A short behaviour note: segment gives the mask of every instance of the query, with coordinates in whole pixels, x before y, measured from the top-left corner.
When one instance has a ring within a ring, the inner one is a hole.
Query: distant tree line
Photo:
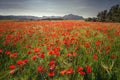
[[[120,22],[120,5],[118,4],[113,6],[112,5],[111,9],[102,11],[98,13],[97,17],[89,18],[86,19],[86,21],[91,21],[98,22],[96,21],[103,22]]]

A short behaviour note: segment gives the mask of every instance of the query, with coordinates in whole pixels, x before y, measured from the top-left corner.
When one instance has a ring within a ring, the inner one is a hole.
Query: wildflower
[[[65,74],[67,70],[64,70],[60,71],[60,74],[63,75]]]
[[[11,69],[15,69],[17,67],[14,65],[10,65],[9,68]]]
[[[50,70],[54,70],[55,68],[55,64],[54,64],[50,66]]]
[[[109,54],[109,50],[108,51],[107,49],[106,54]]]
[[[104,51],[102,50],[98,50],[99,53],[100,51],[100,53]]]
[[[32,56],[32,60],[34,60],[38,57],[36,55],[34,56]]]
[[[111,43],[114,41],[112,40],[108,41]]]
[[[115,55],[113,53],[111,56],[111,59],[115,59]]]
[[[90,45],[87,41],[84,45],[84,47],[89,48],[90,46]]]
[[[2,53],[2,49],[0,49],[0,53]]]
[[[26,48],[33,48],[31,46],[27,45]]]
[[[96,42],[96,46],[98,46],[102,44],[102,41],[97,40],[99,41]]]
[[[24,63],[27,63],[28,61],[28,59],[23,60]]]
[[[53,71],[51,72],[50,73],[49,71],[48,76],[53,77],[55,75]]]
[[[50,46],[53,46],[55,44],[52,42],[51,41]]]
[[[81,71],[79,72],[83,77],[86,73],[84,71]]]
[[[28,51],[27,54],[31,54],[31,51]]]
[[[42,72],[43,68],[42,66],[39,66],[37,69],[38,72]]]
[[[73,56],[76,57],[77,55],[76,51],[75,53],[74,51]]]
[[[40,48],[34,48],[34,52],[36,53],[40,51]]]
[[[77,72],[79,72],[83,71],[83,68],[82,67],[78,67],[77,70]]]
[[[49,62],[49,66],[51,66],[55,64],[55,62],[56,61],[52,60]]]
[[[69,53],[65,56],[70,57],[73,55],[70,53]]]
[[[90,66],[88,64],[86,67],[87,73],[92,73],[92,70]]]
[[[10,72],[10,74],[14,74],[15,70],[10,70],[9,74]]]
[[[110,46],[106,46],[106,50],[109,50],[110,48]]]
[[[54,54],[54,52],[55,51],[51,50],[47,53],[50,54]]]
[[[60,52],[56,51],[54,53],[56,56],[60,56]]]
[[[44,53],[41,53],[40,56],[42,58],[46,57],[45,56]]]
[[[73,70],[74,69],[69,69],[65,72],[69,75],[72,74]]]
[[[94,54],[93,57],[94,60],[97,60],[98,59],[98,55],[96,54]]]
[[[11,58],[16,58],[17,57],[17,53],[16,52],[10,55]]]
[[[2,35],[3,34],[0,34],[0,38]]]
[[[20,66],[23,66],[24,64],[25,63],[21,60],[18,60],[16,64]]]
[[[9,51],[6,51],[5,54],[8,55],[12,52]]]

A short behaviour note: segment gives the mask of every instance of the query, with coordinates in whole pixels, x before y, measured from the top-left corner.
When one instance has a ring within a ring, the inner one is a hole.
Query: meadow
[[[0,80],[120,80],[120,23],[109,23],[95,22],[73,21],[69,21],[62,20],[64,21],[0,21]]]

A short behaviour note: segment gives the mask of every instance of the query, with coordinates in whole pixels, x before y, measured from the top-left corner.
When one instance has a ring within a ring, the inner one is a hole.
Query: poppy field
[[[0,21],[0,80],[120,80],[120,23],[109,23],[95,22],[73,21],[69,21],[62,20],[64,21]]]

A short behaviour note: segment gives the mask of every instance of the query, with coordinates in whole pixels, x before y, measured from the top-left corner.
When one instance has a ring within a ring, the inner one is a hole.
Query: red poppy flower
[[[67,70],[64,70],[60,71],[60,74],[63,75],[65,74]]]
[[[54,54],[54,51],[52,50],[47,53],[49,54]]]
[[[2,35],[3,34],[0,34],[0,38]]]
[[[52,60],[49,62],[49,66],[53,66],[51,65],[55,64],[55,62],[56,61]]]
[[[28,51],[27,54],[31,54],[31,51]]]
[[[40,51],[42,49],[38,48],[34,48],[34,52],[36,53]]]
[[[106,48],[106,50],[109,50],[111,47],[107,45]]]
[[[34,60],[38,57],[36,55],[34,56],[32,56],[32,60]]]
[[[53,71],[51,72],[50,73],[49,71],[48,76],[53,77],[55,75]]]
[[[109,50],[108,51],[107,49],[106,54],[109,54]]]
[[[100,53],[104,51],[100,50],[98,50],[99,53],[100,51]]]
[[[86,67],[87,73],[92,73],[92,70],[90,66],[88,64]]]
[[[76,51],[75,53],[74,51],[73,56],[76,57],[77,55]]]
[[[14,74],[15,70],[10,70],[9,74],[10,72],[10,74]]]
[[[42,58],[46,57],[45,56],[44,53],[41,53],[40,56]]]
[[[83,77],[86,73],[84,71],[81,71],[79,72]]]
[[[71,73],[72,75],[73,70],[74,69],[69,69],[65,72],[70,75]]]
[[[83,71],[83,68],[82,67],[78,67],[77,70],[77,72],[79,72]]]
[[[25,64],[24,63],[22,60],[18,60],[17,63],[17,65],[21,66]]]
[[[116,56],[113,54],[111,55],[111,59],[115,59]]]
[[[37,69],[38,72],[42,72],[43,68],[42,66],[39,66]]]
[[[70,53],[69,53],[65,56],[70,57],[73,55]]]
[[[5,54],[8,55],[12,52],[9,51],[6,51]]]
[[[89,42],[86,42],[84,45],[84,47],[89,48],[90,46]]]
[[[28,59],[23,60],[24,63],[27,63],[28,61]]]
[[[98,59],[98,55],[96,54],[94,54],[93,57],[94,60],[97,60]]]
[[[96,46],[98,46],[102,44],[102,41],[97,40],[99,41],[96,42]]]
[[[9,56],[12,58],[16,58],[17,57],[17,53],[14,53]]]
[[[31,46],[27,45],[26,48],[33,48]]]
[[[111,43],[114,41],[112,40],[108,41]]]
[[[50,66],[50,70],[54,70],[55,68],[55,64],[54,64]]]
[[[14,65],[10,65],[9,68],[11,69],[15,69],[17,67]]]
[[[2,49],[0,49],[0,53],[2,53]]]
[[[60,52],[59,51],[55,51],[54,53],[56,56],[60,56]]]

